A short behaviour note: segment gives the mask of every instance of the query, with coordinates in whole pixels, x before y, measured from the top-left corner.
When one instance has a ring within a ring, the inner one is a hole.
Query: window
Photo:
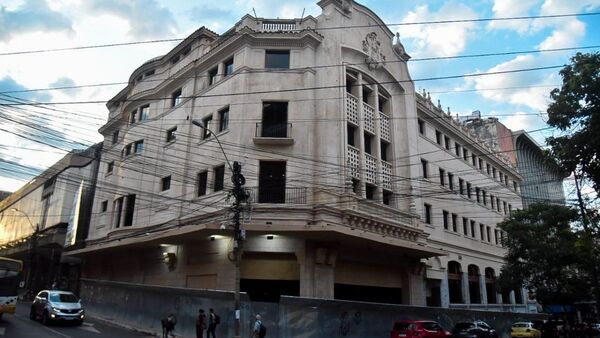
[[[229,59],[224,62],[225,77],[226,76],[230,75],[233,73],[234,67],[234,59],[232,58]]]
[[[197,197],[206,195],[207,189],[207,184],[208,172],[204,171],[197,174]]]
[[[149,115],[149,105],[144,105],[139,108],[139,121],[143,121],[148,119]]]
[[[495,209],[495,198],[494,196],[490,194],[490,200],[491,208],[494,209]]]
[[[483,161],[482,159],[478,159],[478,166],[480,170],[483,170]]]
[[[488,226],[486,228],[486,235],[487,241],[491,243],[491,228],[492,227]]]
[[[372,143],[373,137],[365,132],[364,137],[364,149],[365,153],[372,155]]]
[[[513,181],[513,189],[516,193],[518,189],[518,187],[517,182],[515,181]]]
[[[142,152],[144,147],[144,142],[143,140],[139,140],[135,142],[134,143],[134,150],[133,148],[134,153],[138,153],[138,154]]]
[[[476,222],[472,220],[471,219],[470,224],[471,237],[474,238],[476,237]]]
[[[114,168],[114,161],[112,161],[107,163],[107,173],[112,173]]]
[[[425,219],[425,223],[430,224],[431,224],[431,205],[427,204],[424,204]]]
[[[386,142],[382,140],[380,143],[381,159],[381,160],[386,161],[388,160],[388,155],[389,143]]]
[[[462,195],[464,195],[464,180],[460,178],[459,179],[459,193]]]
[[[124,219],[123,226],[131,226],[133,223],[133,219],[135,206],[136,196],[135,194],[131,194],[126,196],[125,216]]]
[[[202,139],[206,139],[210,137],[212,128],[211,128],[213,116],[211,115],[208,116],[202,119],[202,124],[203,122],[204,127],[202,130]]]
[[[226,166],[223,165],[216,167],[214,169],[214,182],[213,186],[215,192],[220,191],[224,189],[224,181],[225,167]]]
[[[471,157],[472,161],[472,165],[475,167],[477,164],[477,158],[475,154],[472,154]]]
[[[276,137],[283,138],[287,137],[288,103],[289,102],[263,102],[262,128],[261,137]]]
[[[456,156],[460,157],[461,155],[461,145],[459,143],[455,142],[455,152]]]
[[[462,218],[463,228],[463,234],[466,236],[468,236],[468,219],[464,217]]]
[[[503,201],[503,211],[506,216],[507,213],[507,205],[506,201]]]
[[[391,191],[383,190],[383,204],[386,205],[390,205],[393,197],[393,193]]]
[[[499,235],[498,230],[494,230],[495,244],[498,245],[499,243]]]
[[[182,99],[182,90],[183,89],[179,88],[171,94],[171,107],[177,106],[177,105],[181,103]]]
[[[506,174],[504,177],[504,182],[506,186],[510,185],[508,183],[508,177]]]
[[[421,135],[425,135],[425,122],[423,120],[419,119],[418,120],[418,128],[419,132]]]
[[[228,108],[223,109],[218,112],[219,120],[219,127],[218,131],[220,132],[224,131],[228,129],[229,115],[229,107],[226,107]]]
[[[441,186],[445,186],[445,170],[441,168],[439,168],[439,172],[440,184]]]
[[[479,226],[480,224],[480,238],[483,242],[485,239],[485,225],[480,223]]]
[[[131,112],[129,116],[129,124],[134,124],[136,122],[137,110],[136,112],[135,110]]]
[[[209,82],[209,85],[212,85],[216,83],[217,82],[218,68],[219,67],[216,67],[208,71]]]
[[[113,132],[112,139],[112,144],[115,144],[119,142],[119,130],[117,130]]]
[[[427,178],[429,177],[428,172],[428,161],[423,159],[421,159],[422,171],[422,176],[423,178]]]
[[[454,191],[454,186],[453,179],[454,175],[450,173],[448,173],[448,183],[450,190]]]
[[[123,197],[119,197],[113,201],[113,226],[114,228],[118,228],[121,226],[121,222],[123,205]]]
[[[493,167],[492,170],[492,176],[495,180],[497,177],[497,171],[495,167]],[[501,177],[500,175],[500,179],[502,182],[502,173],[500,173]]]
[[[489,163],[487,164],[486,165],[486,171],[488,175],[491,175],[491,167]]]
[[[464,161],[468,161],[468,157],[469,157],[468,151],[467,149],[463,147],[463,159]]]
[[[509,215],[512,215],[512,205],[510,204],[508,204]]]
[[[260,161],[259,166],[259,190],[258,203],[285,203],[286,187],[286,161]],[[367,185],[367,196],[369,193],[369,188]]]
[[[445,148],[446,150],[450,150],[450,138],[448,136],[444,136]]]
[[[479,204],[481,202],[480,197],[480,188],[476,187],[475,189],[476,195],[476,199]]]
[[[483,204],[487,206],[487,192],[484,190],[482,190],[482,196]]]
[[[456,232],[458,231],[457,228],[457,216],[458,218],[457,214],[454,214],[453,212],[452,217],[452,231]]]
[[[265,53],[265,68],[278,69],[290,69],[290,50],[267,50]]]
[[[108,201],[106,200],[101,202],[101,212],[106,212],[107,210],[108,205]]]
[[[348,145],[354,146],[356,145],[355,138],[355,133],[357,128],[349,124],[347,126],[347,133]]]
[[[496,197],[496,207],[498,212],[502,211],[501,210],[500,205],[500,201],[498,197]]]
[[[173,127],[173,128],[168,129],[166,133],[166,142],[176,141],[176,135],[177,127]]]
[[[375,190],[376,190],[375,186],[368,184],[366,184],[365,187],[365,197],[369,200],[373,200],[374,198]]]
[[[130,155],[131,154],[132,144],[127,144],[123,149],[121,153],[122,157],[125,157]]]
[[[436,130],[436,142],[438,145],[442,145],[442,135],[440,131]]]
[[[449,212],[445,210],[443,210],[443,225],[445,230],[448,230],[449,228]]]
[[[171,177],[170,175],[166,177],[163,177],[161,180],[161,191],[166,191],[170,189],[171,183]]]
[[[467,182],[466,184],[466,188],[467,196],[470,200],[472,196],[472,194],[471,183]]]

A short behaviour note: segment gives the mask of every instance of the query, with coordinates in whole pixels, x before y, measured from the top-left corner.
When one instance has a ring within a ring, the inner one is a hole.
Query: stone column
[[[364,124],[363,101],[363,87],[362,89],[363,82],[362,75],[360,72],[357,74],[358,102],[358,117],[359,129],[358,127],[359,135],[358,139],[359,159],[359,174],[361,182],[359,190],[358,195],[364,198],[366,195],[365,182],[366,158],[364,148]]]
[[[466,304],[470,304],[470,294],[468,276],[468,272],[462,272],[461,280],[462,288],[462,293],[463,303]]]
[[[496,296],[497,304],[502,305],[503,303],[503,297],[501,293],[496,293]]]
[[[440,287],[441,307],[444,308],[449,308],[450,300],[449,290],[448,277],[447,271],[446,271],[443,278],[440,282]]]
[[[424,306],[426,305],[426,289],[424,277],[424,273],[425,269],[423,264],[418,261],[404,270],[402,281],[402,293],[403,303],[411,305]]]
[[[513,305],[516,304],[515,294],[514,290],[511,290],[509,294],[510,305],[511,304]]]
[[[485,275],[484,274],[480,274],[479,277],[479,286],[481,303],[482,305],[486,305],[488,304],[487,295],[487,288],[486,284]]]
[[[305,297],[310,297],[326,299],[334,299],[335,265],[337,254],[337,250],[329,247],[318,247],[307,245],[305,252],[305,258],[301,261],[300,292],[300,296]]]
[[[379,115],[379,99],[378,86],[374,85],[373,92],[374,102],[373,106],[375,111],[374,113],[375,131],[375,136],[374,138],[376,143],[374,149],[374,155],[377,159],[376,169],[377,171],[377,184],[378,186],[375,192],[374,199],[380,203],[383,199],[382,171],[381,154],[381,129]]]

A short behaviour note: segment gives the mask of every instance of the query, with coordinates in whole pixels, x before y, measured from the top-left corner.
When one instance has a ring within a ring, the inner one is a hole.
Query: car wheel
[[[50,324],[50,319],[48,315],[47,311],[44,311],[43,315],[42,313],[42,318],[41,320],[43,325],[47,325],[46,326]]]
[[[31,307],[29,317],[30,320],[36,320],[36,316],[35,311],[33,307]]]

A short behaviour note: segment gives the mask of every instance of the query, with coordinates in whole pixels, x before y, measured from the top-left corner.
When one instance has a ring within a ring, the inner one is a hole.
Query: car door
[[[48,296],[47,292],[41,291],[36,297],[35,302],[34,300],[36,314],[41,315],[47,303]]]

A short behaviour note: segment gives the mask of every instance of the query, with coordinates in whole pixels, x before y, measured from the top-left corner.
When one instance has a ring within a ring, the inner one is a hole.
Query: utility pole
[[[585,240],[589,244],[593,246],[593,240],[591,232],[589,229],[589,220],[586,213],[576,172],[574,170],[574,176],[578,201],[579,206],[582,218],[582,222],[584,230]],[[592,285],[594,289],[594,293],[596,305],[596,315],[600,314],[600,286],[598,274],[598,269],[596,265],[592,261],[591,267],[592,281]]]
[[[235,333],[234,338],[241,337],[240,328],[241,313],[240,310],[240,266],[242,255],[243,242],[245,239],[245,233],[243,229],[241,229],[241,214],[243,210],[242,203],[245,203],[248,197],[248,194],[243,187],[245,183],[245,179],[241,172],[241,165],[236,160],[233,163],[231,180],[234,186],[233,189],[233,195],[235,199],[233,206],[233,215],[234,235],[235,279]]]

